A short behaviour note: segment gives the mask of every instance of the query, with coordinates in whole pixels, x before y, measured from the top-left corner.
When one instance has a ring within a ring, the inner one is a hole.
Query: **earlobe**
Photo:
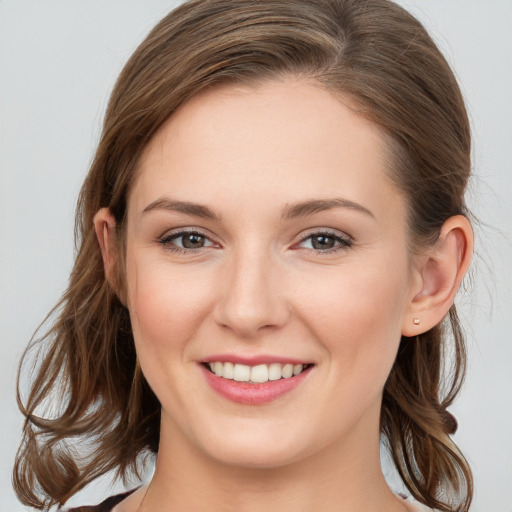
[[[108,208],[101,208],[94,216],[93,221],[96,235],[101,251],[105,275],[108,281],[113,288],[116,289],[115,276],[114,270],[116,258],[116,233],[115,228],[116,224],[113,216],[110,212]]]
[[[410,337],[425,332],[441,322],[450,309],[462,280],[468,269],[471,261],[473,249],[473,231],[467,218],[461,215],[457,215],[449,218],[443,225],[437,241],[421,259],[420,268],[416,269],[420,276],[421,289],[412,296],[407,313],[404,317],[402,329],[402,335]]]

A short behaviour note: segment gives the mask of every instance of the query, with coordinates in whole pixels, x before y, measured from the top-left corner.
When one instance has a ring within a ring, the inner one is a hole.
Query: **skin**
[[[161,442],[153,481],[116,507],[115,512],[200,510],[245,511],[400,511],[408,508],[389,491],[379,466],[379,419],[383,387],[392,367],[402,334],[412,337],[438,323],[447,312],[471,257],[471,229],[464,217],[449,218],[435,247],[413,255],[408,250],[407,201],[388,177],[385,141],[377,127],[354,113],[347,105],[316,85],[291,78],[254,87],[221,86],[200,94],[181,107],[148,144],[139,166],[137,178],[128,198],[126,254],[126,298],[142,371],[162,404]],[[270,403],[255,405],[236,404],[215,393],[206,382],[200,362],[219,352],[248,356],[263,354],[309,360],[315,365],[298,388]],[[95,222],[108,276],[115,265],[115,224],[107,209],[98,212]],[[342,198],[350,203],[299,216],[281,215],[295,203]],[[211,218],[162,206],[166,200],[203,204],[219,218]],[[185,239],[168,237],[185,229],[201,233],[199,248],[177,251]],[[324,250],[312,235],[327,231],[332,249]]]

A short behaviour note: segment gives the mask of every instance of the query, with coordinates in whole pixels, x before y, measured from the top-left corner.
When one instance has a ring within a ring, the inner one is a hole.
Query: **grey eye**
[[[191,234],[182,235],[175,240],[182,239],[181,245],[183,248],[190,249],[195,249],[204,247],[206,244],[206,238],[203,236],[196,233],[189,233]]]
[[[312,248],[319,250],[326,250],[334,248],[336,244],[336,240],[332,236],[320,235],[316,235],[311,237],[311,244]]]
[[[190,231],[182,231],[164,237],[160,242],[162,245],[170,249],[174,248],[181,250],[195,250],[207,247],[211,247],[215,245],[209,238],[200,232]]]
[[[317,232],[303,238],[299,245],[300,247],[319,252],[327,252],[336,251],[336,250],[350,247],[353,243],[350,239],[343,236],[327,232]]]

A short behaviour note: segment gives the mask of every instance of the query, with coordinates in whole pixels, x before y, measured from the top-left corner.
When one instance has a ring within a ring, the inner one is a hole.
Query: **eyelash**
[[[321,230],[303,235],[299,243],[294,245],[293,248],[295,248],[306,241],[314,238],[323,237],[333,239],[337,245],[330,249],[324,250],[320,250],[305,248],[308,252],[312,252],[316,254],[331,254],[341,250],[345,250],[353,246],[353,241],[347,236],[343,236],[328,230]],[[210,247],[214,244],[206,234],[196,230],[184,230],[166,235],[158,240],[159,244],[169,250],[181,254],[189,254],[192,252],[197,252],[205,247],[201,247],[196,249],[180,247],[172,244],[173,241],[183,237],[195,235],[209,241],[212,245],[206,247]]]

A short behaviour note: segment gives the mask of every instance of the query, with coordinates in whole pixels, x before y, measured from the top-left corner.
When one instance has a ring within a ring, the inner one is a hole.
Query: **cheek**
[[[138,349],[145,349],[151,347],[159,350],[175,350],[192,335],[200,324],[207,308],[206,304],[208,295],[204,289],[204,285],[199,278],[186,279],[180,271],[171,272],[166,262],[150,261],[142,257],[133,257],[127,260],[128,292],[128,307],[130,312],[135,342]]]
[[[327,351],[334,365],[343,366],[345,371],[380,371],[384,377],[393,363],[401,337],[402,321],[408,294],[407,264],[396,261],[395,267],[386,264],[386,260],[366,265],[348,265],[324,276],[302,278],[300,289],[295,293],[301,297],[299,314]]]

